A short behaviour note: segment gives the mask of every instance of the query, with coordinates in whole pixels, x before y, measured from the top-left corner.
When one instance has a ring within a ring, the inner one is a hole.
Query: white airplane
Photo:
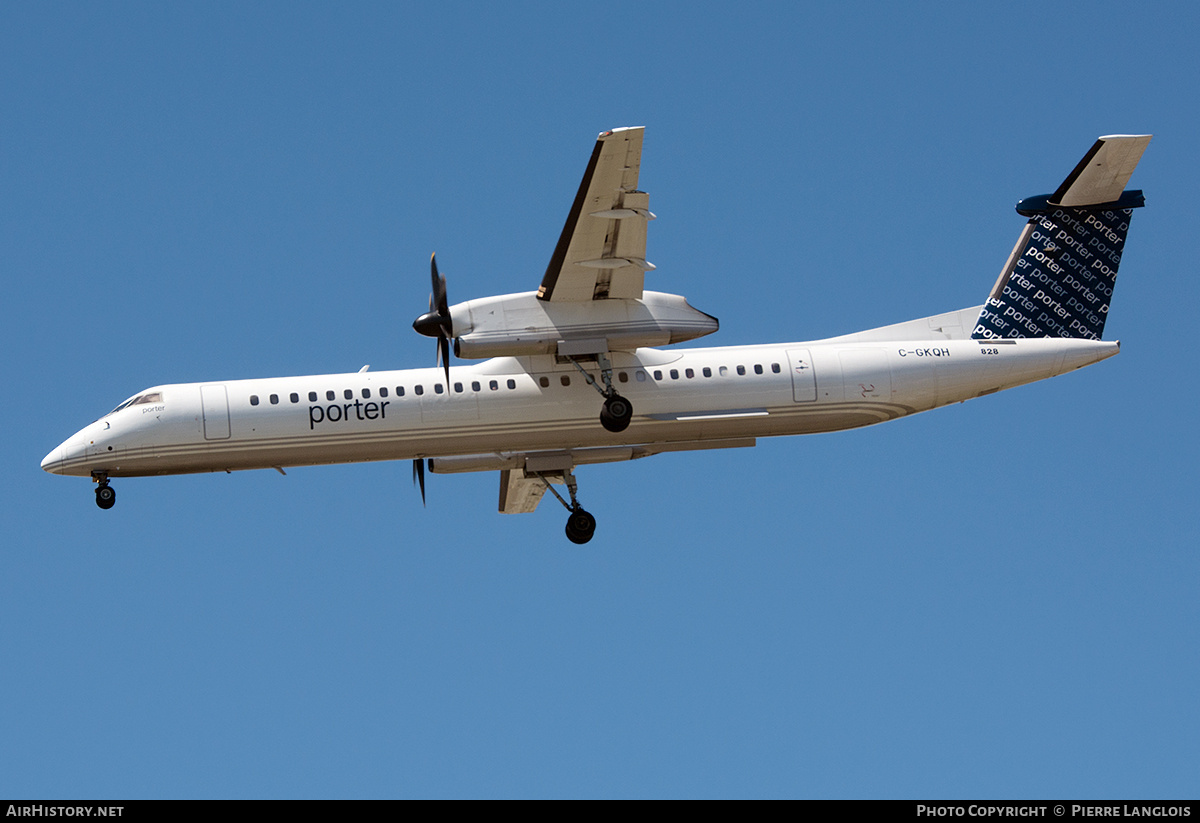
[[[384,460],[410,460],[424,499],[424,473],[499,471],[499,510],[504,513],[533,512],[548,488],[569,513],[565,534],[576,544],[591,540],[597,522],[578,502],[574,470],[580,465],[631,460],[665,452],[754,446],[758,437],[826,432],[874,424],[1069,372],[1118,354],[1119,343],[1100,340],[1133,208],[1145,204],[1141,191],[1123,191],[1151,135],[1101,136],[1055,193],[1019,201],[1017,211],[1029,219],[984,305],[818,341],[713,348],[661,349],[717,331],[717,319],[691,307],[683,297],[644,290],[647,226],[655,217],[638,185],[643,129],[635,126],[600,133],[539,290],[448,305],[446,283],[432,257],[430,311],[413,322],[417,332],[437,338],[440,368],[273,378],[162,385],[141,391],[52,450],[40,464],[50,473],[92,477],[99,508],[114,506],[113,477],[162,475]],[[450,367],[450,341],[457,356],[484,362]],[[566,485],[569,503],[553,486]]]

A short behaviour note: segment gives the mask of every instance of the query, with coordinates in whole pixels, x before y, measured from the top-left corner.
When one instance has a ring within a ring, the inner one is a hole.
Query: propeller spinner
[[[413,321],[413,328],[420,334],[438,339],[437,357],[439,363],[444,365],[447,382],[449,384],[449,369],[450,341],[453,335],[452,321],[448,304],[446,282],[445,277],[440,275],[436,263],[436,253],[431,258],[431,283],[430,310]]]

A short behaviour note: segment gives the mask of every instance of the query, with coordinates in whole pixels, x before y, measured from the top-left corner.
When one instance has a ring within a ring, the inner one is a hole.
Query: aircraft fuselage
[[[162,399],[124,407],[85,427],[48,454],[41,466],[50,473],[118,477],[289,467],[322,464],[656,444],[703,444],[762,437],[836,431],[877,423],[1057,375],[1107,358],[1119,352],[1119,343],[1066,338],[1034,338],[998,341],[972,339],[883,342],[818,341],[776,345],[613,352],[613,384],[636,410],[628,428],[615,434],[597,423],[598,396],[577,367],[552,356],[504,357],[449,369],[449,378],[438,368],[162,385],[140,394]],[[590,373],[597,376],[596,363],[583,363]]]

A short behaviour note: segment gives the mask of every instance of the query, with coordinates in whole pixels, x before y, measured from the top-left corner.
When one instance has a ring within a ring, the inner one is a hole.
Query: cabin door
[[[223,384],[201,386],[203,417],[204,437],[208,440],[230,439],[230,423],[226,389]]]
[[[815,373],[812,360],[808,349],[793,349],[787,351],[792,378],[794,401],[799,402],[812,402],[816,400],[817,393],[816,388]]]

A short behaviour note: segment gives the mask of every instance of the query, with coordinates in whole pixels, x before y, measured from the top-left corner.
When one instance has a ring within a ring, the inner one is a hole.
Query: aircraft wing
[[[499,508],[500,513],[529,513],[535,511],[547,487],[547,482],[538,477],[528,477],[522,467],[501,470]]]
[[[647,223],[655,217],[648,209],[648,195],[637,188],[644,127],[628,127],[600,133],[579,188],[537,294],[540,300],[559,302],[578,302],[612,298],[641,299],[643,290],[644,272],[655,268],[645,260]]]

